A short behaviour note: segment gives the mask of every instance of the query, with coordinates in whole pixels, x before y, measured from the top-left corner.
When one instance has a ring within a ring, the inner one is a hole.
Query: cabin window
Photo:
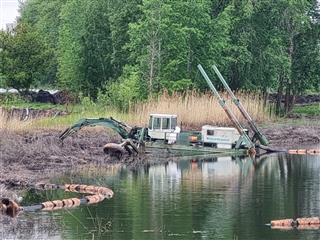
[[[170,129],[170,118],[163,118],[162,121],[162,129]]]
[[[177,118],[171,118],[171,129],[175,129],[177,125]]]
[[[153,125],[153,129],[160,129],[161,127],[161,118],[154,118]]]
[[[214,134],[214,130],[207,130],[207,135],[209,136],[213,136]]]
[[[149,122],[149,127],[147,128],[152,129],[153,129],[152,125],[153,121],[153,119],[154,118],[150,117]]]

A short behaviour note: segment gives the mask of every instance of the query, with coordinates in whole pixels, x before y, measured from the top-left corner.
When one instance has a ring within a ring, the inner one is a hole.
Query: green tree
[[[135,0],[127,1],[117,0],[113,0],[110,4],[110,9],[108,12],[109,17],[111,34],[112,42],[112,56],[111,60],[112,66],[113,79],[117,79],[122,73],[124,66],[128,64],[133,64],[129,60],[130,50],[126,46],[129,42],[130,38],[128,32],[130,23],[135,23],[139,19],[141,15],[141,11],[139,7],[143,0]]]
[[[119,107],[127,109],[130,104],[151,94],[160,93],[164,88],[170,91],[184,91],[190,88],[207,89],[206,84],[196,67],[199,62],[207,68],[215,62],[233,89],[246,89],[262,91],[263,93],[278,92],[278,106],[280,110],[281,99],[285,96],[285,110],[289,111],[294,101],[294,97],[308,89],[319,90],[320,67],[319,32],[319,6],[316,0],[261,0],[257,1],[245,0],[205,0],[201,1],[189,0],[135,0],[131,1],[109,0],[54,0],[50,1],[38,0],[28,0],[21,7],[21,26],[30,26],[24,32],[25,36],[37,37],[36,42],[40,45],[42,58],[46,56],[46,64],[41,64],[32,74],[32,84],[52,85],[58,82],[60,87],[89,96],[94,99],[106,92],[110,99],[112,96]],[[10,80],[2,69],[1,82],[16,79],[31,79],[25,71],[19,71],[8,52],[9,47],[16,45],[12,39],[23,34],[2,36],[7,43],[3,48],[1,62],[6,58],[7,69],[16,70],[20,73]],[[221,85],[217,78],[212,78],[218,89]],[[23,41],[16,41],[25,48],[24,41],[30,41],[24,37]],[[134,93],[127,90],[134,89]]]
[[[82,53],[83,53],[83,49],[82,40],[85,34],[85,1],[80,1],[70,0],[63,6],[60,14],[61,22],[59,33],[59,38],[57,54],[58,54],[58,71],[59,85],[64,88],[77,92],[81,92],[81,84],[84,80],[84,73],[81,67],[84,61]]]
[[[57,59],[57,51],[59,35],[60,18],[59,16],[62,8],[66,1],[67,0],[53,0],[49,1],[37,0],[28,0],[22,4],[20,8],[21,16],[20,22],[30,25],[34,31],[36,31],[38,36],[44,44],[44,50],[48,56],[47,63],[44,70],[42,75],[39,80],[39,85],[55,85],[57,81],[57,68],[58,64]]]
[[[143,4],[141,5],[142,15],[138,22],[129,24],[130,43],[128,44],[131,54],[131,58],[134,63],[137,64],[140,71],[140,77],[144,80],[141,84],[146,86],[149,93],[153,92],[155,88],[158,88],[159,84],[159,74],[161,70],[162,45],[164,34],[164,29],[167,25],[165,23],[170,7],[167,3],[159,0],[153,0],[149,1],[143,1]]]
[[[229,13],[230,23],[233,26],[230,30],[230,40],[229,45],[225,53],[228,57],[228,62],[229,74],[227,75],[230,81],[229,84],[234,89],[246,88],[250,88],[252,84],[248,80],[248,76],[250,73],[250,66],[253,60],[251,51],[250,46],[252,42],[253,34],[253,30],[251,22],[252,16],[254,9],[253,2],[248,0],[243,1],[233,1],[230,7]]]
[[[214,34],[210,31],[212,31],[213,22],[210,16],[210,1],[177,1],[172,3],[171,2],[172,11],[169,17],[169,19],[172,24],[168,24],[168,28],[166,32],[166,39],[163,48],[165,49],[165,53],[163,59],[164,64],[163,68],[163,72],[161,76],[161,86],[168,89],[173,88],[173,90],[181,90],[182,86],[186,90],[189,88],[204,86],[204,81],[199,82],[195,80],[198,73],[197,65],[201,62],[203,64],[212,63],[212,42]]]
[[[287,55],[289,62],[289,67],[284,72],[281,76],[281,80],[279,83],[279,89],[278,93],[280,94],[282,88],[284,88],[285,96],[285,113],[291,110],[294,102],[295,88],[299,86],[293,81],[293,63],[295,51],[295,41],[301,32],[303,32],[305,28],[309,28],[310,20],[309,16],[306,15],[310,7],[310,2],[307,0],[300,1],[296,0],[289,1],[279,1],[279,8],[282,13],[279,19],[280,24],[280,29],[282,30],[285,46],[287,50]]]
[[[109,9],[107,2],[97,0],[88,2],[86,8],[87,8],[85,28],[85,32],[81,43],[83,46],[83,55],[84,59],[83,64],[80,69],[84,70],[84,80],[81,84],[81,91],[94,99],[96,98],[99,90],[110,80],[113,75],[111,62],[113,46],[112,43],[109,19],[108,13]]]
[[[231,1],[225,4],[222,11],[216,17],[217,25],[221,30],[220,25],[225,27],[224,34],[216,35],[215,42],[221,48],[214,50],[216,56],[218,56],[218,60],[215,59],[225,72],[230,85],[233,89],[242,88],[260,90],[264,93],[277,90],[278,94],[278,109],[280,109],[280,103],[285,93],[285,111],[289,111],[294,101],[294,95],[298,93],[297,89],[304,90],[312,85],[311,79],[318,79],[315,68],[319,54],[317,42],[316,28],[312,26],[310,14],[312,7],[311,1],[306,0],[302,1],[295,0],[287,1],[271,1],[263,0],[258,2],[246,1]]]
[[[111,59],[112,51],[112,46],[110,28],[108,14],[109,9],[107,2],[95,0],[93,1],[83,1],[69,0],[64,6],[61,13],[61,22],[58,52],[59,74],[59,81],[62,87],[64,87],[75,92],[82,92],[86,96],[96,98],[99,89],[103,87],[108,80],[112,77]]]
[[[32,31],[32,29],[28,24],[19,23],[13,32],[1,32],[1,53],[0,51],[1,66],[0,73],[4,75],[6,87],[11,87],[21,91],[28,91],[32,84],[39,79],[45,66],[45,63],[47,59],[47,55],[43,51],[43,43],[39,39],[36,33]]]
[[[139,72],[136,67],[128,66],[128,65],[124,67],[122,76],[115,82],[112,83],[107,86],[107,90],[105,95],[102,96],[107,96],[106,103],[110,105],[118,107],[121,110],[126,111],[134,104],[142,100],[148,98],[146,94],[140,83],[140,79]]]
[[[191,87],[196,74],[197,74],[196,65],[201,60],[206,61],[210,52],[210,34],[206,31],[211,24],[209,2],[203,1],[180,1],[182,0],[170,1],[150,0],[143,2],[141,7],[142,17],[135,23],[130,24],[129,32],[130,36],[130,43],[127,45],[131,52],[131,58],[137,64],[140,71],[142,82],[147,88],[149,93],[156,92],[163,88],[169,89],[178,84],[173,84],[177,82],[183,83],[185,87]]]
[[[292,80],[294,88],[292,90],[293,97],[297,94],[301,94],[307,89],[314,90],[318,92],[320,91],[320,27],[320,8],[316,0],[312,0],[311,3],[311,7],[308,13],[310,20],[306,28],[302,29],[297,35],[294,40],[294,46],[292,66]]]

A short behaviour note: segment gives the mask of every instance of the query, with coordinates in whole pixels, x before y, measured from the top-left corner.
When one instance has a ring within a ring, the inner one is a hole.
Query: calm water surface
[[[91,167],[83,170],[67,174],[62,178],[51,180],[58,183],[71,182],[89,184],[106,185],[113,189],[115,193],[113,200],[106,200],[100,204],[73,209],[49,212],[24,213],[14,220],[0,225],[0,238],[7,239],[165,239],[320,239],[320,230],[297,230],[287,231],[273,230],[264,225],[273,219],[286,218],[293,218],[301,216],[320,216],[320,158],[316,156],[282,155],[274,155],[255,160],[225,157],[170,162],[167,164],[145,167],[133,171],[119,166],[113,166],[108,169]],[[39,192],[31,191],[25,194],[24,205],[54,199],[80,195],[55,191]]]

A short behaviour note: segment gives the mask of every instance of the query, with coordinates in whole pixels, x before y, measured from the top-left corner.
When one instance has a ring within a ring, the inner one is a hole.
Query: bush
[[[136,68],[131,66],[126,66],[122,75],[117,81],[113,83],[106,87],[106,94],[99,94],[98,99],[104,102],[105,104],[115,106],[123,111],[128,111],[130,107],[138,101],[142,100],[147,98],[147,94],[142,88],[142,84],[140,79],[140,75]]]
[[[164,82],[163,86],[169,93],[178,92],[184,92],[188,90],[191,90],[194,86],[194,85],[191,79],[180,79],[182,80],[172,81],[168,81]]]

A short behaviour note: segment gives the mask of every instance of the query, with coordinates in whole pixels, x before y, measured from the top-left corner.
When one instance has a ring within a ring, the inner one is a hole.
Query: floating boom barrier
[[[320,149],[291,149],[289,150],[288,151],[289,154],[306,155],[320,155]]]
[[[281,152],[290,154],[295,155],[320,155],[320,148],[310,149],[281,149],[273,148],[266,146],[260,145],[256,145],[258,149],[264,150],[265,151],[269,153],[278,152],[282,153]]]
[[[11,217],[15,217],[22,212],[32,212],[40,210],[45,211],[50,211],[57,210],[65,208],[72,208],[77,207],[81,205],[85,205],[98,203],[103,201],[104,199],[108,199],[112,198],[114,194],[112,190],[106,187],[92,186],[94,185],[72,184],[59,185],[51,184],[36,184],[33,188],[44,190],[63,189],[67,192],[75,192],[77,193],[92,194],[81,198],[71,198],[59,200],[47,201],[36,205],[26,206],[19,206],[19,204],[12,200],[5,198],[0,199],[0,213],[7,215]]]
[[[308,218],[298,218],[294,220],[295,219],[290,219],[272,220],[269,225],[268,223],[267,225],[271,226],[272,229],[289,230],[296,228],[297,229],[320,229],[320,218],[318,217],[310,217]]]

